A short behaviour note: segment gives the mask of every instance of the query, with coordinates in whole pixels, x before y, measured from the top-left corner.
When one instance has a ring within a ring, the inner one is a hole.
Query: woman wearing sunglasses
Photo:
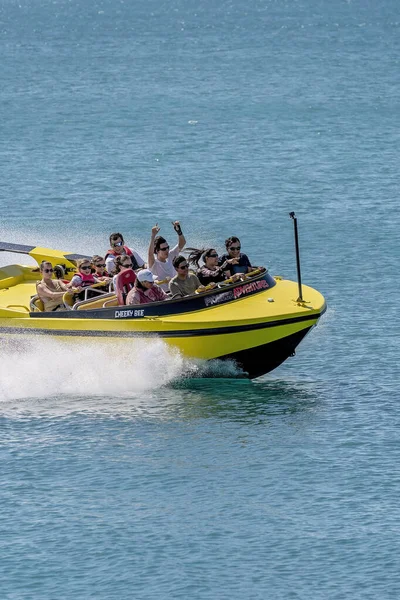
[[[43,261],[40,266],[40,272],[42,276],[41,281],[37,283],[37,293],[44,305],[44,309],[46,312],[51,311],[63,310],[62,299],[65,292],[69,290],[71,284],[65,284],[62,280],[56,279],[52,280],[54,270],[51,262]]]
[[[240,240],[235,236],[233,236],[225,240],[225,244],[227,252],[221,256],[219,260],[219,264],[222,265],[226,262],[228,262],[230,271],[232,275],[240,273],[247,273],[251,271],[257,267],[252,267],[252,266],[246,254],[241,253],[241,245]]]
[[[93,274],[98,280],[107,282],[112,280],[110,276],[106,269],[105,261],[102,257],[98,255],[94,255],[92,259],[92,265],[94,269],[94,273]]]
[[[225,261],[222,265],[218,266],[218,254],[215,249],[211,248],[207,249],[198,249],[190,248],[190,253],[188,259],[190,263],[196,265],[197,269],[196,274],[201,284],[205,286],[223,281],[232,275],[229,261]],[[202,267],[199,266],[199,262],[201,258],[204,262]]]
[[[116,257],[115,262],[115,273],[113,277],[113,281],[114,287],[115,289],[115,284],[117,276],[120,273],[128,270],[132,270],[132,263],[130,257],[126,255],[121,255]]]

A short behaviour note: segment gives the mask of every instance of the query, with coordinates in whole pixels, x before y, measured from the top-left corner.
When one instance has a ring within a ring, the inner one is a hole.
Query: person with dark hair
[[[176,273],[169,283],[169,289],[172,297],[182,297],[194,294],[197,289],[204,289],[196,275],[192,273],[189,273],[189,266],[188,262],[184,256],[178,256],[174,258],[173,263]]]
[[[105,261],[102,257],[98,255],[94,255],[92,258],[92,265],[94,269],[94,276],[101,281],[109,282],[111,278],[106,269]]]
[[[188,257],[189,262],[197,266],[196,274],[201,284],[206,286],[212,283],[217,283],[222,281],[231,276],[229,261],[225,261],[222,265],[218,266],[218,254],[214,248],[203,249],[187,248],[191,251]],[[205,262],[200,268],[199,263],[200,257]]]
[[[154,276],[149,269],[144,269],[139,271],[133,288],[128,293],[126,300],[126,305],[144,304],[164,300],[168,298],[167,294],[154,282]]]
[[[171,223],[178,236],[178,243],[170,251],[170,246],[164,237],[157,235],[160,230],[157,223],[152,229],[150,242],[148,252],[148,267],[155,276],[159,284],[164,291],[168,291],[168,283],[175,275],[175,271],[173,265],[173,260],[178,256],[180,251],[185,247],[186,241],[181,228],[179,220]]]
[[[121,254],[123,255],[120,255],[115,258],[114,270],[113,283],[115,289],[115,283],[117,275],[121,272],[128,270],[132,270],[132,263],[129,256],[125,254]]]
[[[132,268],[135,270],[144,267],[145,263],[141,256],[134,250],[125,245],[124,244],[124,239],[121,233],[112,233],[110,236],[110,248],[107,252],[105,258],[106,269],[108,273],[114,275],[115,273],[115,258],[118,256],[127,255],[130,257],[132,264]]]
[[[247,255],[240,252],[241,248],[241,244],[239,238],[232,236],[225,241],[225,245],[227,253],[223,254],[219,259],[219,265],[221,265],[228,261],[230,266],[229,268],[232,275],[240,273],[247,273],[253,270],[256,267],[252,267],[252,266]]]

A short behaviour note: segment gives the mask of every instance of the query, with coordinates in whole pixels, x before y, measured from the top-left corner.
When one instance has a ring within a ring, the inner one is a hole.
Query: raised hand
[[[179,236],[182,235],[182,230],[179,221],[173,221],[172,224],[174,229]]]

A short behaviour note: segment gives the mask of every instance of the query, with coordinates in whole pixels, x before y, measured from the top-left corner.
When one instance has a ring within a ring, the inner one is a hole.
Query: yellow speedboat
[[[135,306],[119,306],[115,294],[111,292],[73,303],[69,294],[64,298],[65,310],[54,312],[43,312],[40,301],[36,295],[36,282],[41,279],[38,267],[15,264],[0,269],[0,332],[3,339],[23,335],[44,335],[80,338],[94,337],[115,339],[160,337],[187,357],[202,359],[233,359],[250,378],[255,378],[272,370],[293,354],[298,344],[316,323],[326,308],[325,300],[319,292],[307,286],[302,286],[302,295],[298,296],[298,283],[270,275],[266,269],[257,269],[245,276],[245,280],[234,282],[228,280],[215,288],[194,296]],[[70,280],[76,269],[76,260],[84,256],[38,247],[24,246],[0,242],[0,250],[28,254],[40,264],[42,259],[63,267],[66,279]]]

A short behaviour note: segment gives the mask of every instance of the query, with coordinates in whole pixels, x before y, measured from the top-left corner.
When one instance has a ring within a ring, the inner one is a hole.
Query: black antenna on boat
[[[304,302],[302,294],[301,272],[300,265],[300,260],[299,245],[298,236],[297,219],[294,212],[290,212],[289,215],[292,220],[293,218],[294,224],[295,246],[296,252],[297,274],[298,279],[299,297],[296,302]]]

